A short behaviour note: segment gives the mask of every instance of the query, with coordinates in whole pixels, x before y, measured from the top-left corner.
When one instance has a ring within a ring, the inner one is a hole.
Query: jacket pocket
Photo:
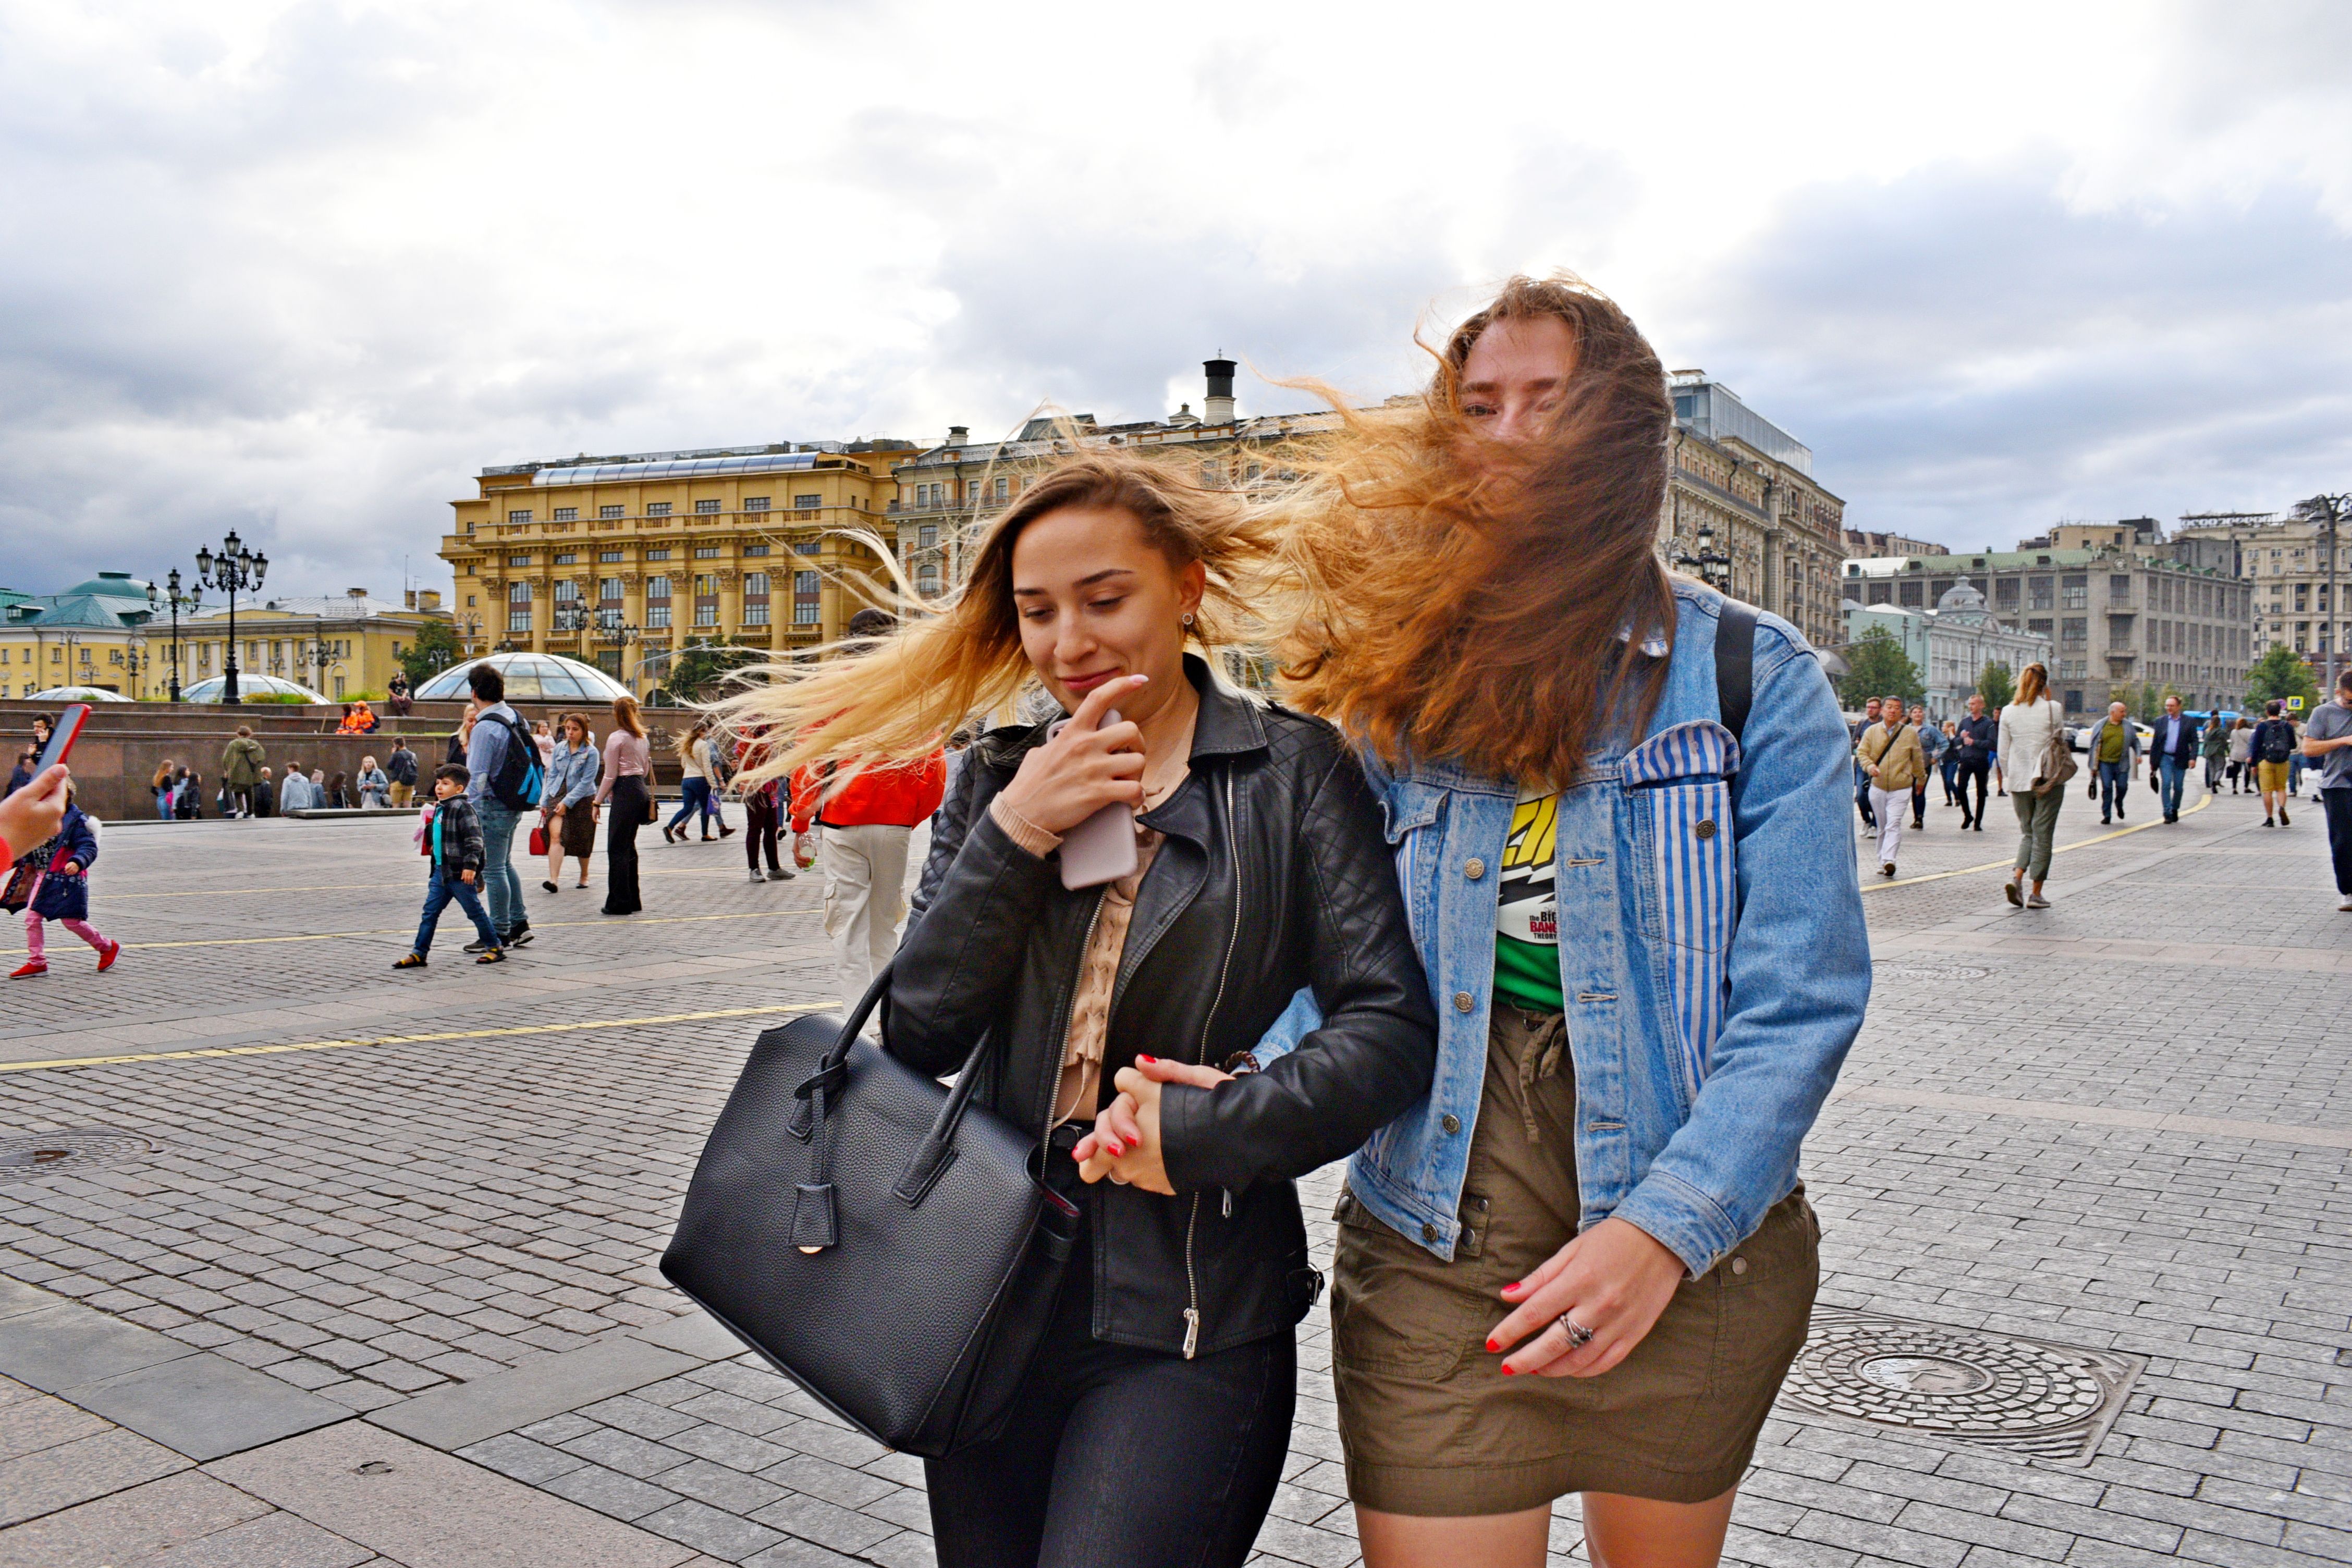
[[[1434,910],[1424,901],[1433,897],[1434,880],[1421,873],[1432,857],[1442,853],[1440,823],[1447,793],[1443,787],[1407,780],[1392,783],[1381,794],[1384,836],[1391,848],[1399,887],[1404,898],[1416,946],[1423,945],[1424,933],[1433,931]]]

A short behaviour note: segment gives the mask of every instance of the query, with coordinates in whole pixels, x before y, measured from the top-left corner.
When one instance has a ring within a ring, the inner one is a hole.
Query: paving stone
[[[380,1559],[370,1548],[355,1544],[291,1513],[279,1511],[167,1550],[141,1568],[353,1568]]]
[[[9,1525],[131,1488],[187,1467],[191,1461],[135,1434],[112,1427],[93,1435],[0,1462],[0,1525]]]
[[[110,1420],[198,1460],[210,1460],[351,1417],[349,1409],[207,1352],[196,1352],[68,1389],[65,1396]]]
[[[740,1562],[785,1539],[782,1532],[754,1523],[736,1513],[686,1500],[640,1520],[639,1526],[730,1562]]]
[[[269,1505],[191,1468],[131,1488],[0,1531],[0,1568],[111,1568],[225,1530],[271,1511]]]

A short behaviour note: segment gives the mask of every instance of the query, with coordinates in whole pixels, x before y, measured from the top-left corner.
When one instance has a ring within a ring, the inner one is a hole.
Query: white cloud
[[[1294,6],[1228,13],[533,0],[86,5],[0,4],[0,582],[40,588],[104,565],[160,572],[232,523],[266,542],[289,587],[391,586],[404,553],[425,574],[452,500],[481,464],[576,451],[1008,426],[1039,400],[1131,418],[1199,396],[1197,361],[1219,347],[1271,374],[1318,373],[1372,394],[1421,375],[1409,331],[1511,268],[1574,266],[1625,300],[1673,364],[1703,363],[1809,441],[1858,525],[1917,527],[1973,544],[2071,513],[2280,501],[2344,479],[2345,234],[2352,223],[2352,110],[2335,79],[2352,26],[2341,6],[1984,5],[1961,14],[1861,5]],[[1244,384],[1244,406],[1296,405],[1295,395]]]

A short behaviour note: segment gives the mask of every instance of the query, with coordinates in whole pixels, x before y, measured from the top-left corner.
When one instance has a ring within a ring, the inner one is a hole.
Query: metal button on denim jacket
[[[1796,1184],[1798,1152],[1861,1025],[1870,989],[1870,961],[1850,830],[1850,742],[1833,694],[1812,651],[1784,620],[1759,616],[1754,653],[1753,703],[1741,744],[1718,721],[1713,648],[1720,596],[1696,584],[1676,584],[1678,625],[1664,692],[1641,742],[1596,751],[1585,775],[1561,793],[1556,864],[1562,989],[1577,1087],[1576,1161],[1584,1226],[1615,1215],[1639,1226],[1702,1274],[1737,1246]],[[1450,1259],[1482,1088],[1493,987],[1497,880],[1483,872],[1500,862],[1518,786],[1437,762],[1389,770],[1367,761],[1440,1022],[1439,1060],[1431,1095],[1377,1132],[1349,1163],[1350,1189],[1382,1221]],[[1265,1060],[1316,1026],[1315,1000],[1303,991],[1258,1049]]]

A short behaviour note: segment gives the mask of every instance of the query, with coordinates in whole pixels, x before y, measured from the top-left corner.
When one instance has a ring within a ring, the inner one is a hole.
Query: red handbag
[[[535,857],[543,856],[549,852],[549,834],[543,823],[533,827],[530,834],[528,842],[529,853]]]

